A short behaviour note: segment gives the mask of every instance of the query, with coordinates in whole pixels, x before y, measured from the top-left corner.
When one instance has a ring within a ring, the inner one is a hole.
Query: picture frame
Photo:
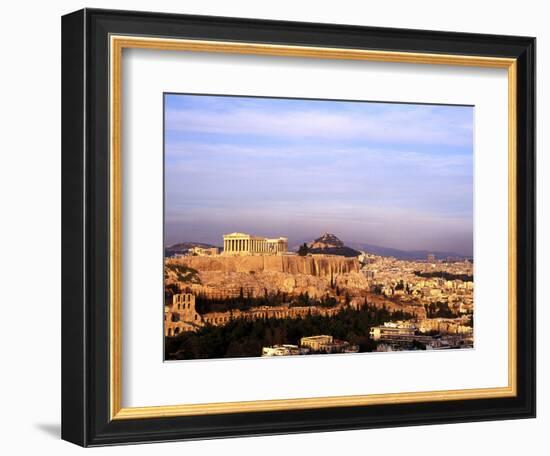
[[[62,20],[62,439],[83,446],[94,446],[193,439],[327,431],[524,418],[535,417],[535,38],[505,36],[200,16],[88,9],[65,15]],[[508,258],[507,347],[508,385],[501,387],[332,396],[133,407],[122,406],[124,367],[122,356],[122,252],[123,183],[122,150],[122,54],[129,48],[210,55],[225,54],[333,61],[370,61],[403,64],[440,65],[450,68],[499,68],[507,71],[508,97]]]

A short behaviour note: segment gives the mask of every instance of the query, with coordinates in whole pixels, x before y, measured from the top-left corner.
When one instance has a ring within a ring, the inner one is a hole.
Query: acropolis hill
[[[165,282],[186,289],[194,294],[216,299],[228,299],[237,297],[241,294],[252,297],[259,297],[284,293],[294,297],[304,293],[313,298],[318,298],[335,295],[336,288],[343,293],[347,292],[352,296],[360,296],[368,288],[368,281],[360,271],[360,264],[357,258],[321,254],[309,255],[299,255],[287,252],[287,241],[285,237],[267,238],[237,232],[223,235],[224,249],[221,253],[215,249],[194,249],[191,254],[166,258]]]
[[[248,296],[259,297],[268,294],[286,293],[296,296],[304,293],[313,298],[335,294],[336,287],[343,292],[347,291],[352,295],[362,294],[368,286],[367,279],[360,273],[360,264],[356,256],[351,258],[335,255],[316,254],[312,255],[299,255],[288,252],[287,239],[283,237],[273,238],[265,238],[244,233],[237,232],[223,235],[224,248],[221,253],[214,249],[206,249],[194,250],[191,255],[168,258],[166,262],[166,283],[179,283],[194,293],[217,299],[228,299],[244,293]],[[192,281],[190,276],[183,284],[179,271],[197,271]]]

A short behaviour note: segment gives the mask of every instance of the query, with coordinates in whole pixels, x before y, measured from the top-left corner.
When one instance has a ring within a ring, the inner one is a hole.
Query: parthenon
[[[282,254],[288,252],[288,238],[282,237],[272,239],[250,235],[250,234],[236,232],[223,235],[223,253],[227,255],[241,255],[264,254]]]

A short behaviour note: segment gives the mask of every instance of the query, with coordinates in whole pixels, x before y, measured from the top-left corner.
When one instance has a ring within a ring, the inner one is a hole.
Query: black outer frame
[[[535,91],[535,38],[489,35],[214,17],[89,9],[84,9],[62,17],[62,438],[82,446],[93,446],[130,443],[356,429],[535,417]],[[109,59],[108,38],[109,34],[132,35],[296,45],[517,58],[517,96],[517,205],[517,306],[517,397],[507,398],[325,408],[315,409],[110,421],[109,408]]]

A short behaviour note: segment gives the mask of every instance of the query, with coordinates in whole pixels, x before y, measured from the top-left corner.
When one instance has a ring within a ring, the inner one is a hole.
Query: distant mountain
[[[347,246],[336,236],[330,233],[325,233],[320,237],[309,243],[308,244],[308,252],[314,254],[325,254],[338,255],[348,257],[354,257],[360,255],[361,252]]]
[[[217,246],[205,243],[193,242],[182,242],[165,247],[165,256],[171,256],[176,254],[180,254],[187,253],[190,248],[197,247],[208,248],[217,247]]]
[[[445,252],[422,250],[413,250],[409,251],[363,243],[351,243],[352,246],[365,252],[368,253],[381,256],[389,256],[404,260],[416,260],[420,259],[423,260],[427,259],[428,254],[433,254],[436,259],[445,259],[451,257],[451,258],[464,259],[471,258],[471,256],[463,255],[452,252]]]

